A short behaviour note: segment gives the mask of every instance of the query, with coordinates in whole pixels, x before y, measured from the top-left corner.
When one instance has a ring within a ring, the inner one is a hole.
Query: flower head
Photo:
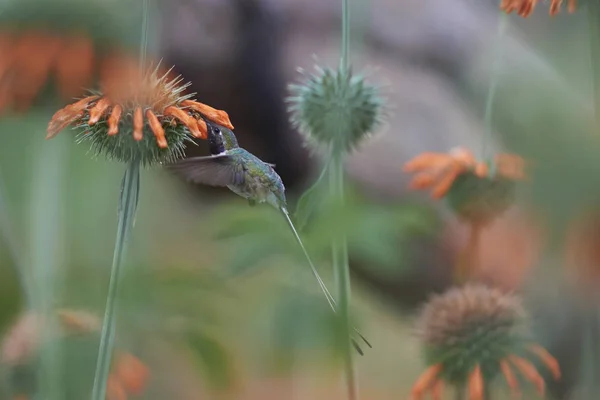
[[[381,116],[382,101],[378,94],[378,89],[367,83],[363,77],[353,75],[350,69],[340,68],[336,70],[317,67],[316,72],[307,79],[302,85],[290,85],[291,96],[288,100],[292,123],[313,142],[331,145],[336,149],[342,151],[347,151],[353,148],[368,134],[372,132],[380,122]]]
[[[121,53],[128,45],[122,22],[114,16],[108,7],[97,2],[80,2],[73,0],[42,1],[36,0],[18,0],[5,3],[0,16],[0,113],[11,109],[22,113],[48,97],[54,99],[56,93],[64,102],[83,94],[86,87],[91,87],[94,80],[101,67],[102,60],[112,54]]]
[[[525,179],[525,162],[520,156],[506,153],[496,155],[492,163],[477,161],[471,152],[462,148],[458,148],[448,153],[423,153],[406,163],[404,167],[404,172],[417,173],[409,184],[412,189],[423,189],[432,188],[432,197],[436,199],[445,197],[453,210],[463,219],[485,223],[504,211],[511,205],[514,196],[515,182]]]
[[[190,84],[182,84],[182,79],[178,77],[171,79],[168,73],[160,73],[158,68],[142,71],[136,66],[117,58],[109,62],[102,80],[102,92],[95,93],[61,109],[55,113],[48,125],[48,139],[57,135],[60,131],[68,126],[73,126],[80,132],[79,141],[90,140],[95,151],[117,160],[125,162],[137,157],[144,165],[160,162],[170,162],[182,157],[186,141],[190,141],[192,137],[205,139],[207,135],[206,119],[232,129],[233,127],[226,112],[222,111],[192,100],[192,95],[183,93]]]
[[[503,375],[513,394],[518,394],[519,386],[515,374],[515,370],[520,372],[526,379],[533,383],[540,394],[544,394],[545,386],[544,380],[525,354],[536,356],[549,370],[556,380],[560,377],[560,369],[555,359],[542,347],[529,341],[524,329],[525,313],[518,298],[495,289],[476,284],[470,284],[461,288],[453,288],[441,295],[435,297],[425,306],[418,323],[418,332],[424,348],[425,359],[429,366],[412,388],[412,400],[422,399],[427,391],[441,391],[444,383],[468,388],[469,400],[483,400],[485,385],[499,374]]]
[[[514,11],[523,17],[528,17],[534,10],[539,0],[501,0],[500,9],[508,14],[512,13]],[[565,0],[551,0],[549,14],[553,16],[559,13],[560,10],[565,2]],[[571,13],[575,12],[577,5],[577,0],[566,0],[568,4],[567,5],[568,12]]]

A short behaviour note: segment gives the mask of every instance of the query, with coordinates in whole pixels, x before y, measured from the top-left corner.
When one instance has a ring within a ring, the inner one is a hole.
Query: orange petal
[[[435,383],[443,367],[442,364],[436,364],[426,369],[419,377],[415,383],[412,388],[411,395],[411,400],[420,400],[425,392],[432,387]]]
[[[98,96],[89,96],[59,110],[53,115],[48,125],[46,139],[50,139],[54,137],[65,128],[83,115],[83,111],[88,105],[90,103],[98,98]]]
[[[424,189],[432,186],[437,180],[437,176],[429,172],[422,172],[414,176],[409,185],[409,188],[415,190]]]
[[[115,105],[112,110],[110,116],[108,120],[108,134],[109,136],[116,135],[118,132],[120,119],[122,114],[122,106],[120,105]]]
[[[458,148],[451,150],[450,155],[452,158],[460,163],[460,165],[466,168],[471,168],[475,166],[476,160],[472,152],[466,149],[462,148]]]
[[[96,315],[83,311],[63,309],[58,311],[58,315],[63,328],[70,334],[84,334],[99,331],[101,327],[101,323],[99,319]]]
[[[92,126],[92,125],[96,124],[110,106],[111,104],[110,100],[106,97],[102,97],[89,111],[89,115],[88,125]]]
[[[484,396],[484,384],[482,375],[481,370],[479,365],[476,365],[474,369],[471,373],[468,380],[468,384],[469,400],[483,400]]]
[[[134,140],[139,141],[143,140],[143,130],[144,124],[143,115],[141,107],[137,107],[134,112],[133,121],[133,136]]]
[[[118,356],[115,370],[115,374],[123,387],[124,387],[126,391],[139,396],[143,391],[146,385],[149,374],[149,371],[145,364],[131,354],[123,353]]]
[[[560,379],[561,375],[560,367],[558,361],[543,347],[537,344],[533,344],[528,347],[529,350],[538,356],[551,372],[555,380]]]
[[[484,162],[478,162],[476,166],[474,172],[476,176],[480,178],[484,178],[488,176],[489,170],[488,165]]]
[[[190,100],[185,100],[181,103],[184,107],[188,107],[204,116],[208,119],[229,129],[233,130],[234,128],[230,121],[228,114],[222,110],[218,110],[205,104]]]
[[[150,127],[156,137],[157,143],[160,148],[167,148],[168,145],[162,125],[154,113],[149,109],[146,112],[146,116],[149,122]]]
[[[545,391],[545,382],[536,369],[529,361],[523,358],[514,355],[510,355],[509,359],[515,366],[524,376],[527,379],[535,385],[537,390],[539,394],[543,396]]]
[[[463,169],[457,165],[453,165],[450,170],[444,172],[443,176],[433,189],[432,192],[432,198],[437,199],[444,197],[451,188],[456,178],[462,173],[463,173]]]
[[[119,381],[115,375],[111,374],[107,380],[106,395],[106,400],[127,400],[127,394],[124,388]]]
[[[408,161],[403,167],[403,171],[409,173],[418,171],[424,169],[435,168],[439,167],[447,162],[450,157],[448,155],[441,153],[437,153],[427,152],[419,155]]]
[[[443,380],[439,379],[438,379],[433,386],[431,394],[432,400],[442,400],[444,388],[444,384]]]
[[[509,387],[514,398],[520,397],[520,390],[518,381],[515,376],[510,365],[505,359],[500,362],[500,367]]]
[[[202,138],[202,134],[199,129],[196,119],[191,116],[184,111],[174,106],[169,106],[164,110],[163,114],[166,116],[170,116],[175,118],[187,127],[190,131],[193,137],[198,138]]]
[[[201,118],[197,120],[197,127],[201,134],[200,138],[203,139],[207,139],[208,137],[208,130],[206,122],[202,119]]]
[[[569,13],[573,13],[575,12],[577,7],[577,3],[576,0],[569,0],[568,3],[568,11]]]

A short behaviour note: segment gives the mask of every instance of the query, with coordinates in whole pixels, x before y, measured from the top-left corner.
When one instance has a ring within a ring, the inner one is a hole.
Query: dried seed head
[[[501,361],[516,350],[527,338],[524,330],[525,312],[518,298],[495,289],[475,284],[470,284],[464,287],[451,289],[447,292],[434,298],[425,306],[418,323],[418,332],[423,344],[428,364],[434,365],[440,362],[443,366],[443,375],[445,380],[456,383],[464,383],[477,364],[486,380],[493,378],[499,371]]]
[[[342,68],[335,70],[327,68],[316,67],[316,72],[309,77],[303,84],[290,86],[291,95],[288,99],[292,123],[314,144],[327,144],[332,146],[335,151],[349,151],[359,144],[364,137],[373,131],[381,121],[381,111],[383,102],[378,93],[378,88],[367,83],[363,77],[353,75],[350,70]]]
[[[138,66],[118,57],[108,61],[108,66],[102,69],[106,75],[102,77],[102,92],[81,100],[58,111],[51,120],[48,126],[48,138],[52,138],[67,126],[72,125],[79,131],[78,141],[91,141],[93,150],[98,154],[103,154],[109,158],[124,162],[135,158],[145,165],[164,162],[172,162],[182,157],[186,143],[193,137],[206,139],[206,131],[202,129],[198,121],[202,119],[210,120],[225,126],[232,126],[226,112],[191,100],[192,94],[183,94],[190,84],[183,84],[180,77],[170,78],[170,70],[165,73],[159,73],[159,69],[141,71]]]

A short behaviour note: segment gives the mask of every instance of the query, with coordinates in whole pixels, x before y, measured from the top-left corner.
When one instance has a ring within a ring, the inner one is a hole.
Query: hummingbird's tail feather
[[[304,254],[313,274],[316,279],[328,302],[334,313],[337,312],[336,306],[337,304],[334,298],[331,294],[321,278],[308,253],[292,221],[286,208],[281,206],[280,208],[287,222]],[[364,342],[370,349],[372,346],[368,340],[359,332],[357,328],[353,327],[355,332]],[[364,353],[356,340],[352,339],[352,344],[360,355],[364,355]]]

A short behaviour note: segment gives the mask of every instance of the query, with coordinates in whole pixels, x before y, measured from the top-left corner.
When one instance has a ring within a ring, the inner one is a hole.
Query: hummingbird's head
[[[212,123],[207,123],[208,129],[208,134],[209,146],[211,141],[216,142],[221,142],[224,147],[224,150],[228,150],[239,147],[235,134],[229,129],[225,127]],[[214,137],[212,140],[210,137]]]
[[[211,124],[207,124],[208,130],[207,128],[207,133],[210,153],[213,155],[224,153],[227,149],[224,141],[224,136],[222,133],[220,128],[216,126]]]

